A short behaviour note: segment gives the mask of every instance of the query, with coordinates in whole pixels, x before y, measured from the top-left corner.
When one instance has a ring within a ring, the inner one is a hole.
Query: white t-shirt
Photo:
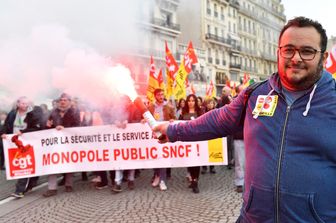
[[[13,133],[16,134],[21,130],[25,129],[27,127],[27,123],[25,121],[24,123],[25,116],[26,118],[26,113],[25,113],[22,115],[21,115],[18,113],[17,112],[13,127]]]

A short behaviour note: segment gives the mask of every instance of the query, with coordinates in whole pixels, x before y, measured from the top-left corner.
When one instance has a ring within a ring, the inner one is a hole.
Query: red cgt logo
[[[11,148],[8,150],[9,156],[10,172],[10,176],[14,177],[17,176],[23,176],[35,174],[35,163],[34,148],[30,145],[28,145],[24,146],[21,140],[18,139],[18,136],[13,136],[12,138],[12,142],[16,143],[17,148]]]

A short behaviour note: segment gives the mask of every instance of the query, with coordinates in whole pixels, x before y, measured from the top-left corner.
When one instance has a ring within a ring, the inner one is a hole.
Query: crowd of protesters
[[[0,132],[1,136],[0,151],[1,170],[5,170],[4,160],[5,160],[2,140],[7,138],[7,134],[15,134],[19,136],[27,132],[37,131],[41,130],[54,128],[58,130],[69,127],[91,126],[109,124],[114,124],[120,128],[125,128],[128,123],[144,122],[141,114],[129,98],[128,96],[121,97],[118,102],[110,106],[119,106],[118,111],[124,116],[120,120],[120,115],[111,115],[111,108],[102,109],[99,111],[95,111],[77,98],[72,98],[69,94],[63,93],[58,98],[53,101],[51,109],[49,111],[47,104],[35,105],[26,97],[21,97],[17,99],[11,111],[0,111]],[[155,102],[147,103],[148,109],[157,121],[192,120],[213,109],[219,108],[230,103],[233,99],[230,88],[226,86],[223,89],[221,97],[205,98],[191,94],[175,103],[165,100],[163,89],[156,89],[154,93]],[[134,179],[140,175],[140,170],[112,170],[110,171],[97,171],[89,174],[94,176],[91,180],[97,190],[107,188],[109,184],[108,177],[111,181],[112,192],[117,193],[122,192],[122,182],[126,180],[129,191],[135,188]],[[57,195],[57,186],[65,186],[65,192],[73,192],[73,173],[64,173],[60,181],[57,183],[57,175],[48,175],[48,188],[43,194],[44,197],[49,197]],[[235,182],[237,192],[242,192],[244,165],[241,157],[233,156],[233,137],[228,136],[228,151],[229,169],[237,158],[239,166],[235,169],[236,175],[236,179],[239,178],[239,184]],[[200,173],[205,175],[208,171],[208,166],[187,167],[187,174],[188,186],[195,193],[200,193],[198,185],[200,178]],[[171,176],[171,168],[154,169],[151,184],[153,188],[157,187],[162,191],[168,190],[168,185],[167,181]],[[38,177],[18,179],[12,197],[21,198],[34,187],[37,185]],[[20,148],[25,149],[21,142],[17,136],[12,142]],[[208,173],[215,174],[216,172],[215,167],[210,165]],[[88,175],[84,172],[82,173],[82,181],[88,181]],[[238,154],[242,154],[241,147]]]

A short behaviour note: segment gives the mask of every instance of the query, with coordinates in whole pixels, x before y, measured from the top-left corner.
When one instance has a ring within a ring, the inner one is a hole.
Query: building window
[[[214,4],[214,16],[217,17],[218,17],[217,4]]]
[[[244,17],[243,22],[243,30],[246,31],[246,19]]]
[[[222,56],[222,65],[225,66],[226,65],[225,54],[223,51]]]
[[[221,9],[221,20],[224,20],[224,11],[222,6]]]
[[[211,63],[212,63],[212,57],[211,52],[211,48],[208,48],[208,62]]]
[[[207,0],[207,14],[210,15],[211,15],[211,5],[209,0]]]

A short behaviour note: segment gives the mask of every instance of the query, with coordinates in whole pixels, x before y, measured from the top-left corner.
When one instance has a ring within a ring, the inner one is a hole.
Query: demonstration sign
[[[96,171],[105,170],[136,169],[170,167],[180,167],[210,165],[220,165],[227,164],[227,147],[226,138],[222,138],[208,141],[186,142],[182,142],[159,144],[155,138],[153,138],[151,130],[147,124],[135,123],[133,124],[128,124],[125,129],[118,128],[112,125],[85,127],[68,128],[58,131],[54,129],[38,131],[24,134],[20,136],[12,135],[8,135],[6,140],[3,140],[5,152],[6,171],[7,179],[15,179],[36,176],[70,172]]]

